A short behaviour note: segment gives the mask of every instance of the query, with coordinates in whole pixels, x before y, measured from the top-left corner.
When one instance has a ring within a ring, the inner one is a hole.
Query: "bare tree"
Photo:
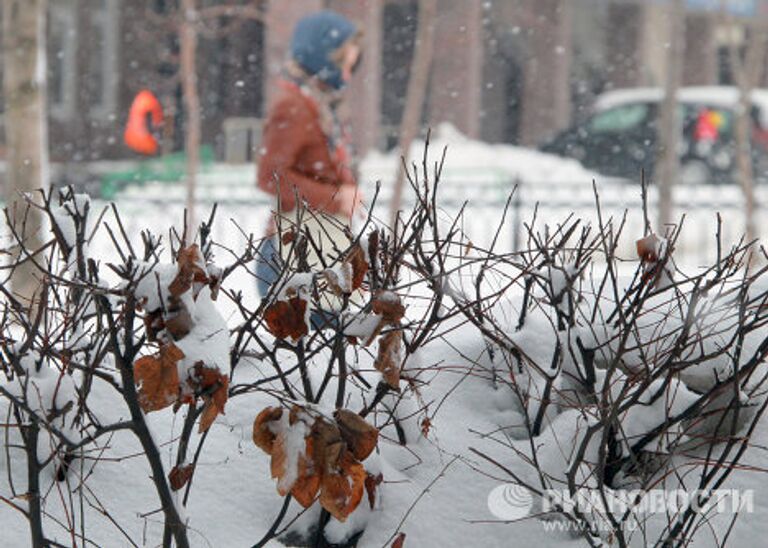
[[[434,45],[434,29],[437,10],[437,0],[420,0],[419,5],[417,35],[408,84],[404,111],[400,126],[400,131],[398,147],[403,157],[403,164],[399,166],[394,184],[394,193],[391,205],[391,213],[390,226],[395,227],[395,222],[401,205],[403,188],[405,183],[405,170],[407,169],[410,147],[418,132],[422,116],[423,106],[429,81]]]
[[[186,124],[185,147],[187,159],[187,179],[186,183],[187,191],[187,232],[195,225],[195,202],[196,180],[199,164],[199,158],[201,134],[201,119],[196,67],[197,33],[196,22],[198,15],[196,4],[196,0],[181,0],[179,32],[180,36],[180,71],[186,115]]]
[[[13,255],[22,259],[11,280],[13,291],[21,302],[31,305],[39,288],[40,276],[33,255],[42,247],[44,219],[42,212],[35,208],[30,209],[22,194],[48,188],[48,144],[46,106],[46,22],[47,0],[3,0],[4,87],[5,105],[5,126],[7,145],[7,160],[6,200],[8,204],[8,221],[15,231],[21,235],[24,245],[13,249]]]
[[[664,99],[662,103],[658,132],[659,154],[657,162],[659,169],[656,179],[659,187],[659,230],[663,232],[665,226],[670,223],[672,215],[672,186],[677,182],[679,167],[679,158],[678,151],[680,127],[677,112],[677,93],[680,85],[685,26],[685,5],[684,0],[673,0],[668,7],[669,13],[669,46],[667,60]]]

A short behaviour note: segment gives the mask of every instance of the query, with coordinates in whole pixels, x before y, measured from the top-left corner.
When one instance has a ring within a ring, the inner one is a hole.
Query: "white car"
[[[540,147],[543,151],[577,159],[586,167],[607,175],[639,181],[643,172],[652,179],[657,155],[657,127],[664,91],[659,88],[633,88],[610,91],[597,98],[593,113],[587,120],[566,130]],[[733,181],[734,151],[733,126],[740,93],[735,87],[683,87],[678,92],[680,130],[682,138],[680,142],[681,178],[682,183],[721,183]],[[768,89],[757,89],[752,92],[752,140],[753,158],[758,178],[765,179],[768,174]]]

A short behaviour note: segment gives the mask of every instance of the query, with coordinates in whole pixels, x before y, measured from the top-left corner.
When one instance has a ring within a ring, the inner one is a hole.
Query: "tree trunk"
[[[22,194],[49,188],[48,142],[46,108],[46,22],[47,0],[3,0],[3,23],[5,122],[7,149],[7,167],[5,191],[11,226],[23,240],[26,252],[35,252],[45,242],[45,224],[43,214],[38,208],[29,207]],[[32,305],[40,285],[39,270],[32,259],[22,260],[20,247],[16,247],[12,258],[24,261],[14,270],[11,280],[12,290],[23,304]],[[41,196],[38,192],[34,197],[39,204]]]
[[[406,95],[406,100],[403,115],[400,126],[400,131],[398,147],[403,157],[403,163],[399,165],[395,181],[391,209],[390,226],[394,229],[398,213],[400,209],[405,178],[405,165],[408,165],[410,147],[418,132],[422,114],[424,100],[426,95],[433,55],[435,21],[437,10],[437,0],[420,0],[419,5],[417,34]]]
[[[26,495],[28,502],[28,515],[30,531],[31,547],[41,547],[46,545],[43,527],[40,481],[41,466],[38,460],[38,437],[40,429],[37,420],[30,417],[28,425],[21,427],[27,462],[27,490]]]
[[[201,133],[200,104],[197,85],[196,56],[197,40],[197,32],[196,25],[198,17],[196,6],[196,0],[181,0],[180,52],[180,67],[186,117],[185,148],[187,159],[187,196],[186,200],[187,216],[186,231],[187,237],[191,240],[196,221],[195,210],[196,196],[196,183],[199,166],[199,157]]]
[[[678,152],[680,136],[680,128],[677,112],[677,95],[680,84],[685,26],[685,8],[683,0],[674,0],[669,7],[669,50],[668,55],[664,99],[661,107],[660,120],[658,131],[659,154],[657,163],[659,167],[656,178],[658,186],[659,206],[658,231],[663,234],[666,226],[672,221],[672,186],[677,182],[679,167],[679,156]]]
[[[754,241],[757,237],[755,222],[754,171],[752,159],[751,136],[752,125],[751,114],[752,109],[751,94],[753,89],[761,80],[766,46],[768,42],[768,33],[765,29],[754,27],[751,33],[747,33],[746,58],[742,63],[735,44],[730,45],[730,58],[734,74],[739,90],[739,105],[736,111],[735,128],[736,162],[736,174],[744,196],[745,206],[745,234],[747,241]]]
[[[755,239],[756,233],[754,218],[755,209],[754,188],[754,177],[750,138],[751,129],[750,112],[751,108],[750,93],[751,89],[740,86],[740,98],[734,125],[735,135],[736,156],[735,160],[736,168],[736,174],[744,196],[745,234],[747,241],[751,242]]]

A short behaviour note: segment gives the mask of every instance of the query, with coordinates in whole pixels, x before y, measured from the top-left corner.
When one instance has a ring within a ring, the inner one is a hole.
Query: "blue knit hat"
[[[340,68],[331,58],[332,54],[336,50],[354,34],[356,30],[354,24],[344,16],[331,10],[324,10],[302,18],[295,27],[291,43],[291,56],[309,74],[315,76],[321,81],[335,89],[341,89],[344,85]]]

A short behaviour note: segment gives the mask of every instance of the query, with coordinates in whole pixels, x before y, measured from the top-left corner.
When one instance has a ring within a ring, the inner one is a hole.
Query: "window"
[[[48,96],[51,113],[56,119],[69,120],[74,116],[76,104],[77,46],[77,38],[78,34],[76,12],[74,4],[68,0],[62,0],[52,5],[50,10],[49,37]]]
[[[631,129],[640,125],[646,120],[648,112],[648,106],[644,104],[632,104],[614,108],[598,113],[590,120],[589,126],[592,131],[598,133],[621,132]]]

